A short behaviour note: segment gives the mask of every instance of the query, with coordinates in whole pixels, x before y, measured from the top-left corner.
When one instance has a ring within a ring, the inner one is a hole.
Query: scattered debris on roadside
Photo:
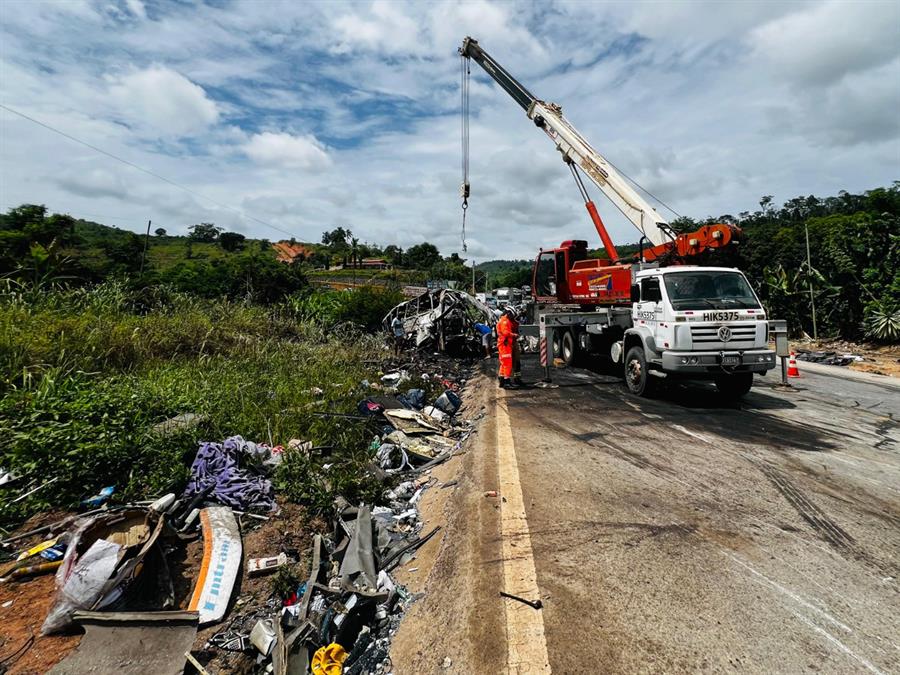
[[[796,360],[825,364],[823,365],[847,366],[852,363],[861,362],[867,360],[862,356],[857,354],[847,353],[841,354],[831,351],[810,351],[798,349],[796,355]]]
[[[373,426],[369,470],[383,487],[382,499],[354,504],[339,496],[334,501],[330,518],[298,534],[296,505],[279,504],[270,477],[288,452],[311,453],[323,450],[296,438],[283,447],[251,442],[239,436],[199,444],[185,489],[136,503],[115,504],[116,486],[107,486],[81,501],[82,513],[70,513],[4,539],[0,551],[0,587],[26,585],[54,571],[55,593],[40,630],[14,657],[18,659],[36,643],[84,630],[80,643],[70,643],[48,667],[49,672],[83,673],[125,662],[122,672],[182,672],[188,661],[196,672],[319,673],[389,673],[389,645],[405,611],[417,598],[391,576],[396,568],[419,571],[413,563],[420,548],[439,533],[440,526],[425,531],[417,508],[425,490],[443,486],[430,475],[432,468],[461,452],[474,424],[460,419],[465,365],[418,354],[376,380],[360,382],[359,414],[332,413]],[[436,332],[444,346],[464,336],[458,329],[468,312],[444,297],[446,326]]]
[[[896,377],[900,376],[900,345],[860,343],[838,340],[814,340],[808,338],[792,343],[798,361],[805,361],[845,367],[859,371]]]
[[[417,348],[433,348],[444,353],[456,355],[478,355],[482,349],[482,331],[475,325],[494,326],[496,322],[496,315],[488,306],[465,292],[448,289],[438,289],[428,291],[393,308],[383,320],[384,329],[390,330],[392,321],[396,316],[400,319],[407,337]]]

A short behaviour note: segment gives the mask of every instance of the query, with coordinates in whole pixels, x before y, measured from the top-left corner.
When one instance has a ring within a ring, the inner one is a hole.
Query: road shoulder
[[[424,593],[404,619],[392,643],[391,658],[396,674],[501,672],[506,664],[506,640],[504,611],[498,594],[503,582],[501,542],[498,536],[500,521],[498,500],[485,498],[484,491],[497,489],[496,434],[493,413],[496,395],[493,381],[481,374],[468,383],[465,409],[460,413],[467,419],[478,418],[476,432],[466,445],[466,452],[432,471],[439,483],[424,493],[420,510],[427,529],[439,524],[443,526],[439,545],[423,552],[397,576],[413,593]],[[457,484],[444,488],[439,485],[456,480]],[[414,574],[407,571],[418,567]]]

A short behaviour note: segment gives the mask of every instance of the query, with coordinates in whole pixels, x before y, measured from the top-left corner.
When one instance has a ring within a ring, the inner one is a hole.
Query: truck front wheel
[[[749,392],[752,386],[754,377],[751,371],[746,373],[736,373],[728,375],[721,375],[715,378],[715,383],[718,390],[724,397],[730,399],[737,399]]]
[[[624,367],[624,375],[626,384],[630,392],[639,396],[648,396],[653,392],[654,382],[652,376],[650,376],[644,351],[641,346],[633,346],[628,351],[625,358]]]

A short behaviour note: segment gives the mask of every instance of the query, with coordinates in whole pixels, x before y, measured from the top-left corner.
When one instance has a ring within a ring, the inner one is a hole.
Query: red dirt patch
[[[24,645],[34,635],[34,643],[20,658],[9,665],[8,674],[41,674],[46,672],[79,645],[82,634],[41,636],[39,631],[55,596],[55,574],[51,573],[17,582],[0,584],[0,660],[10,656]],[[2,606],[10,600],[14,603],[8,607]]]

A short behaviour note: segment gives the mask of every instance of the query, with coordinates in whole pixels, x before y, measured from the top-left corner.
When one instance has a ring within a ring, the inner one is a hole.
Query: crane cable
[[[469,90],[470,66],[468,57],[461,52],[461,138],[462,160],[461,164],[462,174],[462,183],[460,189],[460,194],[462,198],[462,226],[461,239],[463,252],[467,252],[466,231],[466,218],[470,191],[469,178]]]

